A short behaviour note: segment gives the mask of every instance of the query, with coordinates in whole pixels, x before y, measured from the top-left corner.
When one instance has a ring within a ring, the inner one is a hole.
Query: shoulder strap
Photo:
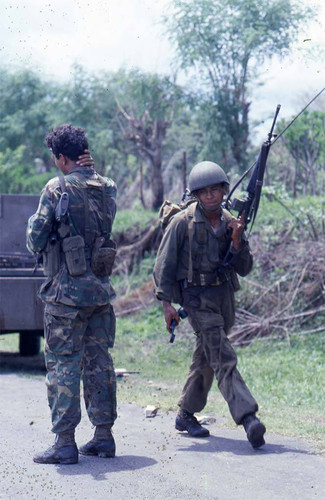
[[[82,194],[84,203],[84,207],[85,227],[85,242],[86,246],[90,247],[92,242],[90,224],[89,203],[89,201],[87,193],[87,188],[83,186],[82,189]]]
[[[85,235],[84,239],[87,246],[90,246],[92,241],[91,234],[90,226],[89,203],[88,196],[86,190],[86,188],[83,184],[82,189],[82,193],[84,209],[85,227]],[[59,180],[61,192],[61,196],[58,208],[61,212],[61,216],[66,215],[68,220],[66,225],[69,230],[66,235],[73,233],[72,229],[73,227],[72,222],[71,215],[68,210],[68,203],[64,214],[59,207],[62,205],[62,201],[65,195],[69,198],[67,191],[65,180],[64,176],[60,176]],[[82,181],[84,180],[84,176],[78,172],[73,173]]]
[[[64,176],[60,176],[59,178],[59,182],[61,190],[61,194],[64,194],[62,193],[66,192],[66,185]]]
[[[106,240],[109,234],[108,212],[108,197],[106,193],[105,184],[102,184],[101,188],[102,192],[102,211],[103,227],[102,227],[104,239]]]
[[[229,211],[223,208],[222,209],[222,213],[224,217],[227,224],[233,219],[233,217]]]
[[[59,182],[61,193],[57,206],[55,210],[55,215],[56,221],[60,223],[58,230],[58,232],[61,238],[65,238],[67,236],[71,233],[70,219],[68,214],[69,200],[69,195],[67,191],[66,186],[65,180],[63,176],[59,176]]]
[[[90,247],[92,243],[90,223],[89,196],[87,192],[88,186],[92,186],[98,189],[100,186],[102,197],[102,219],[103,223],[102,228],[102,233],[105,239],[108,239],[110,228],[109,230],[108,213],[108,196],[105,189],[106,185],[105,179],[102,176],[98,175],[100,181],[90,181],[86,180],[85,185],[82,190],[83,197],[84,203],[85,225],[85,241],[86,245]],[[84,176],[79,172],[72,172],[80,178],[78,179],[84,180]]]
[[[188,271],[188,275],[187,279],[190,284],[193,280],[193,269],[192,250],[192,246],[194,234],[194,223],[193,219],[195,210],[197,205],[197,203],[191,203],[185,211],[186,218],[188,227],[189,249],[189,260]]]
[[[62,218],[66,216],[68,210],[69,200],[69,195],[66,188],[65,180],[63,176],[59,176],[59,183],[61,191],[61,195],[57,206],[55,211],[55,215],[57,222],[61,221]]]

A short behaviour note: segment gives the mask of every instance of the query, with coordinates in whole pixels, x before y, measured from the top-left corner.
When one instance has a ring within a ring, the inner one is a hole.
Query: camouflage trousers
[[[246,414],[258,412],[258,406],[240,374],[237,368],[237,356],[227,337],[227,333],[234,322],[234,299],[232,291],[227,283],[216,287],[194,287],[185,291],[183,304],[188,314],[189,321],[197,336],[195,348],[193,354],[192,361],[182,394],[178,403],[180,407],[192,413],[199,412],[205,407],[209,391],[212,385],[215,376],[217,380],[219,389],[227,403],[231,414],[234,421],[239,425]]]
[[[74,429],[79,423],[81,418],[80,399],[80,381],[83,380],[84,399],[89,419],[94,426],[105,424],[113,424],[116,418],[116,381],[112,358],[108,351],[108,347],[113,347],[115,334],[115,315],[111,305],[84,307],[72,307],[56,303],[46,303],[44,315],[45,349],[45,360],[47,371],[46,381],[49,405],[52,413],[52,432],[59,433]]]

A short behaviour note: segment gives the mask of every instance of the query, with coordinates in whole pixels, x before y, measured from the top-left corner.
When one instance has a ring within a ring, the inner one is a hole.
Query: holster
[[[60,265],[60,243],[56,236],[52,235],[49,239],[45,250],[43,253],[43,266],[44,270],[43,271],[45,276],[52,277],[56,275],[59,271]]]

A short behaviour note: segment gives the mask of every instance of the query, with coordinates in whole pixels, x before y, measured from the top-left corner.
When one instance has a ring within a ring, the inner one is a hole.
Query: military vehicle
[[[19,351],[22,356],[37,355],[40,349],[40,339],[43,334],[43,304],[37,296],[37,292],[44,278],[43,269],[39,266],[35,269],[36,258],[28,253],[26,246],[26,230],[28,218],[37,210],[39,196],[16,194],[0,194],[0,335],[12,333],[19,333]]]

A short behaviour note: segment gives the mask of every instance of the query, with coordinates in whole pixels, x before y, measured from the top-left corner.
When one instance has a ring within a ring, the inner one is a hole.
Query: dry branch
[[[264,252],[260,245],[254,259],[264,264],[264,278],[269,281],[272,275],[272,268],[285,270],[284,275],[265,286],[260,294],[244,307],[239,308],[236,315],[236,324],[232,330],[229,337],[232,342],[237,344],[248,343],[254,339],[267,337],[274,334],[283,337],[298,333],[317,332],[325,331],[323,327],[316,327],[302,331],[302,325],[313,318],[314,319],[325,318],[325,242],[324,238],[317,241],[293,242],[278,247],[273,253],[268,263],[269,253]],[[256,284],[250,280],[249,284],[256,289]]]
[[[123,245],[118,248],[115,267],[113,273],[116,274],[120,274],[123,270],[127,269],[128,271],[132,270],[135,263],[141,260],[146,252],[152,252],[158,248],[161,237],[161,230],[159,222],[155,222],[143,232],[140,235],[137,239],[130,244]]]

